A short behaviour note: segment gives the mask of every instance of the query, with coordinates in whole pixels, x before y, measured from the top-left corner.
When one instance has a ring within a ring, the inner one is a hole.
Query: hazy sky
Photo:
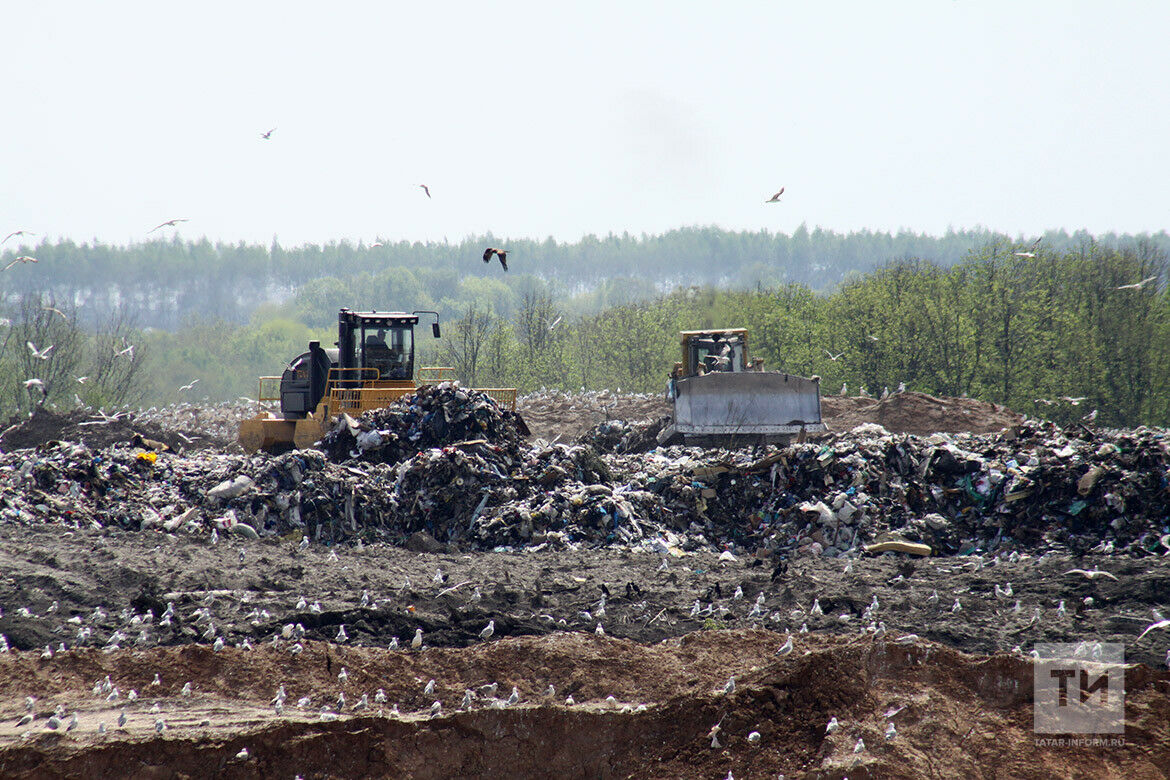
[[[920,2],[678,2],[562,3],[250,2],[5,2],[1,10],[0,233],[23,228],[47,236],[121,243],[143,240],[157,223],[181,216],[180,236],[295,244],[346,239],[456,240],[473,233],[575,240],[587,232],[660,232],[689,224],[789,232],[802,223],[838,230],[907,228],[934,233],[977,225],[1025,235],[1048,228],[1142,231],[1170,228],[1170,61],[1165,52],[1170,2],[927,0]],[[762,202],[783,185],[783,203]]]

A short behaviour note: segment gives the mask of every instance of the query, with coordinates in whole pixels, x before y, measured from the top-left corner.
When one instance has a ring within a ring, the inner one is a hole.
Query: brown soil
[[[1165,630],[1136,641],[1155,607],[1170,601],[1170,559],[1032,557],[985,566],[978,557],[909,561],[886,557],[860,559],[845,573],[843,560],[801,559],[776,578],[750,560],[721,561],[711,554],[686,556],[660,572],[658,556],[609,549],[465,555],[423,554],[386,546],[297,550],[294,540],[220,540],[157,533],[4,526],[0,528],[0,630],[16,650],[0,657],[0,777],[294,777],[727,777],[904,777],[1005,776],[1157,777],[1170,762],[1170,673],[1150,671],[1165,655]],[[1125,641],[1128,660],[1145,663],[1127,674],[1126,747],[1037,748],[1032,731],[1030,648],[1035,641]],[[133,647],[137,632],[120,613],[161,612],[169,600],[176,604],[173,628],[150,627],[158,646]],[[504,697],[516,686],[522,699],[516,707],[493,709],[482,695],[470,712],[458,711],[464,690],[493,682]],[[40,648],[73,638],[73,617],[96,631],[90,646],[42,658]],[[79,714],[79,727],[67,734],[45,728],[46,717],[59,705]],[[192,613],[206,606],[227,648],[211,649]],[[270,642],[282,625],[299,623],[307,629],[303,653],[291,654],[291,641]],[[861,614],[876,596],[885,634],[860,632]],[[343,690],[349,703],[338,720],[321,720],[318,712]],[[108,674],[122,698],[112,704],[89,689]],[[351,704],[382,687],[389,700],[357,714]],[[122,650],[99,650],[116,627],[129,633]],[[895,740],[884,739],[887,709],[901,707]],[[28,694],[36,697],[34,724],[17,727]],[[267,704],[282,683],[288,695],[281,717]],[[1118,580],[1064,573],[1073,568],[1109,570]],[[695,599],[728,611],[691,617]],[[749,607],[763,594],[764,621],[748,620]],[[783,658],[773,654],[791,632],[797,650]],[[603,619],[581,613],[596,610],[604,588],[610,592]],[[489,619],[496,621],[493,639],[482,643],[477,635]],[[422,651],[407,649],[416,627],[425,631]],[[1015,596],[1005,602],[992,592],[1009,581]],[[731,697],[716,694],[733,674],[738,684]],[[708,733],[718,723],[721,748],[712,749]],[[832,737],[823,732],[831,716],[843,725]],[[344,622],[349,642],[331,642]],[[434,700],[442,701],[442,716],[428,716]],[[128,715],[125,729],[114,725],[122,708]],[[762,734],[758,746],[745,741],[751,730]],[[377,602],[360,606],[363,589]],[[297,607],[301,597],[322,610]],[[921,639],[892,642],[912,632]],[[247,638],[253,651],[233,646]],[[189,680],[195,694],[179,694]],[[816,598],[824,615],[809,611]],[[386,649],[395,636],[403,649]]]
[[[649,777],[811,777],[1162,777],[1170,759],[1170,674],[1136,666],[1127,673],[1125,747],[1038,748],[1031,727],[1031,663],[1007,656],[974,657],[929,643],[904,645],[882,640],[800,636],[791,655],[776,657],[777,637],[767,631],[703,631],[650,646],[613,638],[574,634],[494,641],[464,650],[424,649],[420,651],[349,648],[313,643],[298,657],[267,647],[248,652],[189,647],[106,654],[92,649],[46,661],[26,653],[1,659],[6,724],[0,728],[0,771],[6,777],[367,777]],[[45,717],[58,705],[80,712],[78,729],[68,735],[37,728],[25,739],[9,724],[24,711],[16,702],[34,681],[41,695],[34,712]],[[334,701],[340,687],[351,702],[382,687],[389,701],[374,711],[321,721],[317,705]],[[491,682],[520,691],[520,703],[503,709],[491,708],[482,696],[467,710],[458,709],[464,691]],[[106,675],[123,691],[136,687],[143,696],[133,704],[109,704],[88,689]],[[267,703],[282,683],[290,699],[279,717]],[[343,687],[334,676],[343,665],[351,676]],[[431,699],[444,703],[440,716],[430,716]],[[733,694],[720,693],[731,675],[737,678]],[[178,693],[185,681],[194,682],[192,697]],[[824,733],[830,717],[841,725],[833,735]],[[302,695],[313,699],[303,710],[292,704]],[[125,727],[114,725],[121,709],[128,713]],[[421,691],[430,679],[437,680],[433,695]],[[884,738],[890,721],[896,725],[896,737]],[[162,735],[154,730],[158,717],[167,723]],[[153,690],[150,681],[157,672],[164,683]],[[97,722],[107,723],[107,734],[96,734]],[[758,745],[746,738],[759,731]]]
[[[969,398],[936,397],[923,393],[908,392],[892,395],[885,399],[854,397],[828,396],[822,398],[822,416],[832,431],[847,431],[863,423],[876,423],[891,432],[924,436],[939,432],[993,433],[1019,423],[1022,417],[1004,406]]]
[[[822,418],[831,431],[847,431],[863,423],[877,423],[892,433],[927,435],[937,432],[992,433],[1019,423],[1022,417],[1009,409],[993,403],[967,398],[935,397],[924,393],[906,392],[881,399],[860,397],[822,396]],[[551,440],[559,435],[562,441],[572,441],[598,423],[610,419],[633,421],[654,419],[671,414],[670,403],[658,396],[616,396],[585,402],[577,397],[524,397],[518,406],[533,435]]]

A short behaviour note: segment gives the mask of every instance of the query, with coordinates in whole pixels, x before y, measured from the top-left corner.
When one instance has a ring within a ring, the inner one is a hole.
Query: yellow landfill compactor
[[[240,423],[238,438],[245,451],[251,453],[261,449],[272,452],[308,447],[323,438],[335,416],[342,414],[357,416],[369,410],[383,407],[404,396],[412,394],[419,385],[455,379],[452,368],[419,368],[416,375],[414,364],[414,328],[421,314],[435,314],[432,332],[435,339],[441,336],[437,313],[432,311],[398,312],[358,312],[342,308],[338,318],[338,339],[333,348],[323,348],[318,341],[310,341],[308,351],[291,360],[281,376],[260,377],[257,402],[280,401],[280,417],[264,410]],[[515,388],[479,388],[505,409],[515,412],[516,392]]]
[[[762,359],[748,360],[748,331],[741,329],[681,331],[682,361],[675,363],[668,385],[668,395],[674,406],[671,422],[658,435],[659,445],[732,446],[787,442],[796,437],[828,430],[822,421],[819,377],[806,378],[775,371],[764,371]]]

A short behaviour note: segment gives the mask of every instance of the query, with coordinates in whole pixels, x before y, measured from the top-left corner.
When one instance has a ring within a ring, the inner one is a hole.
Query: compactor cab
[[[673,403],[673,420],[658,436],[659,444],[690,444],[702,446],[736,446],[746,444],[786,442],[795,436],[826,430],[821,419],[819,381],[779,372],[763,371],[763,360],[749,358],[747,330],[739,328],[680,332],[682,360],[675,364],[670,377],[668,393]]]
[[[437,313],[428,311],[402,312],[357,312],[342,308],[338,317],[338,339],[332,348],[325,348],[317,341],[310,342],[308,350],[292,360],[280,376],[260,377],[258,401],[280,401],[280,417],[264,411],[240,424],[239,441],[247,453],[262,449],[270,451],[311,446],[323,436],[332,417],[344,413],[355,417],[368,410],[383,407],[415,390],[417,385],[454,379],[454,370],[447,368],[415,368],[415,328],[421,314],[434,314],[436,320],[431,326],[433,338],[442,337]],[[489,388],[484,390],[505,408],[515,411],[515,388]],[[277,381],[280,386],[275,395],[273,386]]]

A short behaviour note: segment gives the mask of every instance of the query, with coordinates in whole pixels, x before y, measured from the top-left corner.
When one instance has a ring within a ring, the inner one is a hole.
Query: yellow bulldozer
[[[682,360],[675,363],[669,379],[668,394],[673,406],[671,420],[657,436],[659,445],[681,444],[724,447],[787,442],[802,435],[825,432],[826,428],[821,417],[819,377],[806,378],[782,372],[764,370],[762,359],[748,357],[748,330],[741,328],[685,331],[679,333]]]
[[[309,447],[322,438],[338,414],[357,416],[369,410],[383,407],[404,396],[412,394],[419,385],[454,380],[454,369],[443,367],[415,367],[414,329],[422,314],[434,315],[433,338],[442,337],[436,311],[394,312],[357,312],[343,307],[338,315],[338,339],[333,348],[323,348],[318,340],[309,342],[309,349],[291,361],[280,376],[259,377],[257,403],[280,402],[280,416],[264,410],[240,423],[238,440],[248,454],[260,450],[272,452]],[[515,412],[516,388],[479,388],[503,408]]]

